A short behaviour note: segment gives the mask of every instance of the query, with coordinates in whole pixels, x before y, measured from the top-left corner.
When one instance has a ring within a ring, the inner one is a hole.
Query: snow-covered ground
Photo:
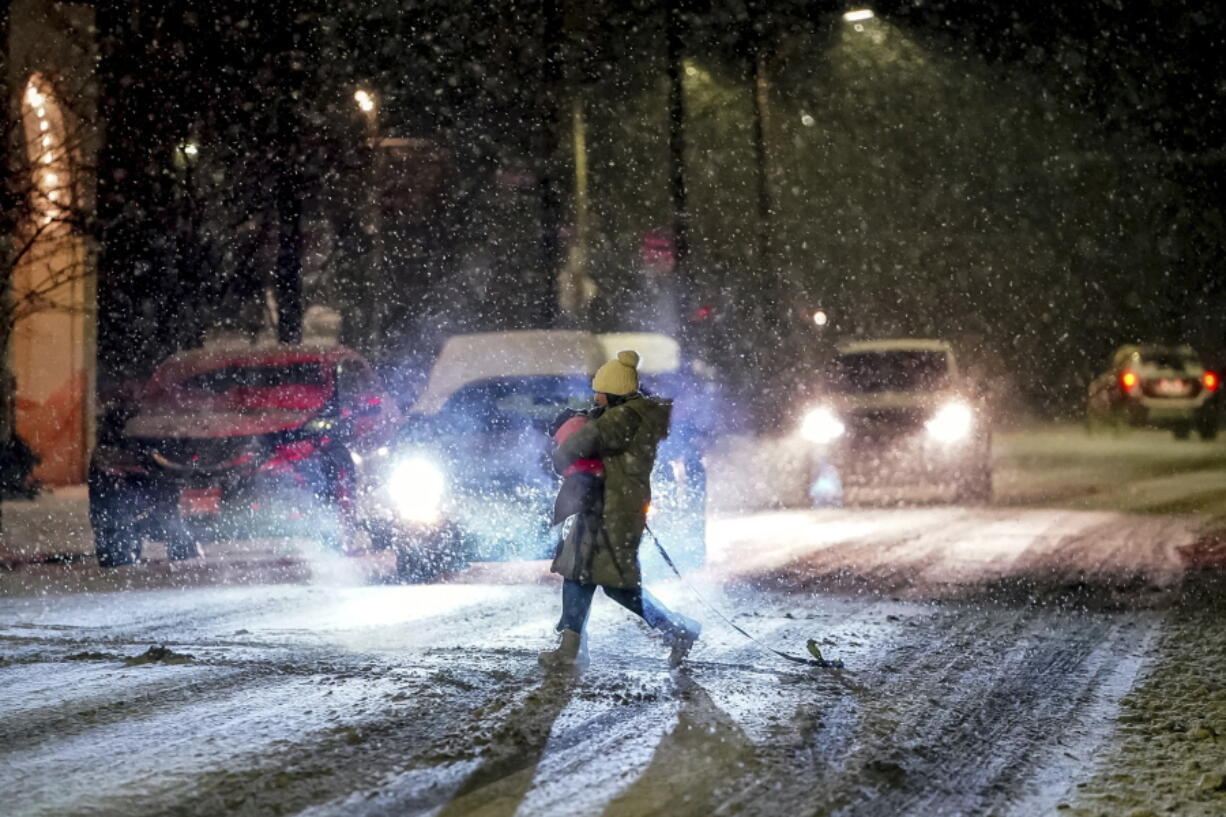
[[[428,586],[379,584],[387,560],[336,561],[281,543],[239,543],[188,564],[148,563],[103,573],[87,560],[43,563],[15,559],[0,581],[0,811],[19,815],[392,814],[572,815],[843,814],[848,815],[1226,813],[1218,735],[1226,733],[1221,621],[1208,614],[1224,607],[1214,577],[1226,554],[1215,532],[1226,486],[1226,446],[1176,442],[1154,435],[1088,440],[1076,432],[1056,430],[1008,436],[997,447],[999,496],[992,507],[951,507],[928,501],[816,511],[773,509],[766,479],[788,484],[787,470],[767,463],[773,442],[728,441],[713,469],[720,512],[710,522],[710,564],[686,584],[662,580],[652,591],[704,623],[704,635],[685,672],[668,674],[662,645],[622,610],[600,596],[591,622],[592,668],[578,678],[546,678],[535,667],[536,652],[551,645],[559,590],[542,563],[483,564]],[[728,628],[701,598],[774,647],[801,654],[809,638],[848,666],[842,671],[811,669],[773,658]]]

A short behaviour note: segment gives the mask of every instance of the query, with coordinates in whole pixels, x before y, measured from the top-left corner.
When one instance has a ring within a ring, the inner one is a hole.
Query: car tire
[[[396,566],[396,578],[399,582],[408,584],[429,582],[440,572],[429,559],[423,559],[418,552],[403,544],[395,546]]]
[[[1174,426],[1173,433],[1176,440],[1186,440],[1190,438],[1192,433],[1192,423],[1182,423]]]
[[[171,561],[181,561],[200,557],[203,555],[198,543],[198,538],[191,525],[182,520],[174,520],[170,525],[165,534],[167,558]]]
[[[141,552],[141,540],[129,526],[104,522],[93,525],[96,558],[100,568],[114,568],[134,563],[139,559]]]
[[[415,539],[411,534],[395,530],[389,527],[389,542],[395,553],[397,581],[405,583],[420,583],[432,581],[441,574],[465,569],[471,564],[473,553],[460,530],[450,526],[445,527],[423,541]]]
[[[1206,441],[1211,441],[1216,439],[1218,434],[1218,425],[1216,419],[1201,419],[1197,425],[1197,430],[1200,437]]]
[[[88,478],[90,524],[93,531],[95,554],[101,568],[113,568],[133,563],[141,557],[142,537],[138,524],[132,517],[130,508],[136,505],[114,479],[106,476],[91,468]]]
[[[395,549],[396,557],[396,579],[403,583],[425,583],[433,580],[442,574],[462,569],[469,563],[450,548],[433,551],[425,551],[400,543]]]
[[[325,461],[325,465],[322,490],[317,490],[316,499],[318,516],[317,539],[321,547],[326,551],[344,555],[353,554],[358,548],[358,533],[361,528],[356,513],[356,476],[351,466],[335,454],[332,459]]]

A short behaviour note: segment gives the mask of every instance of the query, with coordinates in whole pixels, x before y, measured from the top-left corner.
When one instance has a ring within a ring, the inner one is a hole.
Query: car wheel
[[[422,558],[420,553],[404,544],[398,544],[395,549],[396,561],[396,579],[403,583],[413,583],[428,582],[437,575],[438,571],[432,563],[432,560]]]
[[[1218,425],[1216,419],[1208,418],[1202,418],[1197,425],[1197,431],[1202,439],[1208,441],[1216,439],[1218,432]]]
[[[1179,440],[1186,440],[1190,438],[1192,431],[1192,423],[1182,423],[1174,427],[1173,432],[1175,438]]]
[[[100,567],[112,568],[133,563],[141,556],[142,537],[138,523],[132,517],[131,508],[137,505],[115,481],[91,469],[88,479],[90,522],[94,537],[95,553]]]
[[[395,546],[396,560],[396,577],[398,581],[406,583],[418,583],[429,582],[444,573],[461,569],[469,563],[452,543],[436,549],[426,549],[413,546],[406,542],[400,542]]]
[[[372,520],[368,519],[362,524],[369,537],[371,550],[376,551],[388,550],[397,546],[397,536],[394,525],[382,520]]]
[[[95,522],[93,526],[95,551],[99,566],[103,568],[113,568],[133,563],[141,556],[141,539],[130,526],[108,522]]]
[[[326,550],[341,554],[351,554],[359,549],[358,534],[362,526],[358,523],[355,475],[352,468],[345,464],[329,461],[322,495],[317,494],[318,510],[318,529],[317,538],[321,546]]]
[[[170,561],[179,561],[201,557],[203,555],[198,543],[198,537],[190,524],[180,519],[171,522],[165,534],[167,557]]]
[[[316,539],[324,550],[344,555],[352,554],[359,548],[357,535],[359,527],[350,511],[334,503],[324,503],[319,515]]]

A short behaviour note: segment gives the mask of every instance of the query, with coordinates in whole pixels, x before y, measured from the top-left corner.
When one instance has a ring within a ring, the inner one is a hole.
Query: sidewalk
[[[7,500],[3,502],[3,530],[0,534],[0,563],[36,561],[93,554],[93,543],[88,516],[88,492],[85,484],[45,489],[33,500]]]

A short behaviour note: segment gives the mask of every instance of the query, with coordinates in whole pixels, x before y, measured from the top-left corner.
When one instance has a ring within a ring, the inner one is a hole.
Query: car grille
[[[258,446],[257,438],[241,436],[216,438],[171,438],[146,441],[146,451],[160,466],[173,470],[210,471],[238,465],[245,454],[254,453]]]
[[[928,418],[929,412],[915,408],[893,408],[858,411],[846,418],[846,424],[850,434],[865,437],[892,437],[910,433],[920,429]]]

